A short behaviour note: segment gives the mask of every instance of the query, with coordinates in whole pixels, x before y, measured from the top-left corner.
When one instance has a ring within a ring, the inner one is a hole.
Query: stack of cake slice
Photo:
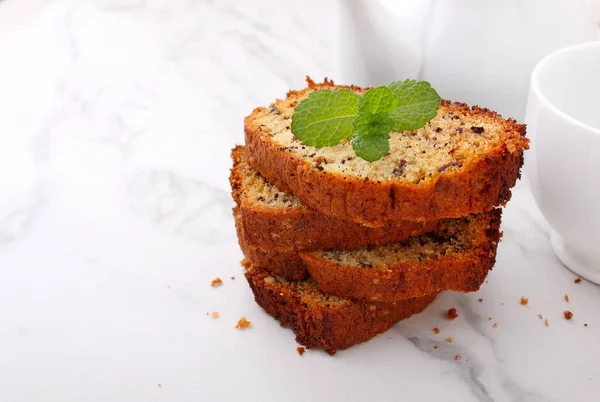
[[[322,347],[329,353],[363,342],[388,329],[398,321],[423,310],[443,290],[470,292],[478,290],[493,266],[500,237],[500,209],[510,198],[510,190],[518,178],[528,141],[525,137],[525,127],[485,109],[443,101],[436,117],[420,130],[391,134],[390,152],[381,159],[371,163],[356,157],[349,142],[319,149],[303,144],[290,131],[291,118],[295,106],[312,91],[343,88],[328,81],[318,85],[309,80],[308,89],[289,92],[286,99],[277,101],[268,108],[257,108],[245,121],[246,147],[238,146],[232,152],[233,166],[230,178],[235,203],[234,214],[240,246],[245,256],[246,277],[258,303],[266,312],[294,330],[297,341],[307,347]],[[346,87],[361,93],[362,88]]]

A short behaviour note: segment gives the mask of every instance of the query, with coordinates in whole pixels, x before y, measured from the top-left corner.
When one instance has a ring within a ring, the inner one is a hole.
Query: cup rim
[[[600,136],[600,128],[596,128],[573,117],[559,108],[546,97],[540,83],[540,72],[545,66],[564,54],[577,51],[588,48],[597,48],[600,52],[600,40],[596,40],[562,48],[551,53],[546,56],[536,64],[531,76],[531,89],[545,106],[553,112],[577,127],[590,131],[595,134]]]

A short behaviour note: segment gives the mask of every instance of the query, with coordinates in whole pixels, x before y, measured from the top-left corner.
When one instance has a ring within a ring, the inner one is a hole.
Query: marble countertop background
[[[256,105],[266,105],[292,88],[303,87],[305,75],[333,78],[333,3],[314,0],[300,2],[152,0],[58,0],[24,28],[0,44],[0,301],[0,401],[185,401],[244,400],[332,401],[336,400],[577,401],[596,400],[600,389],[600,288],[588,282],[574,283],[576,276],[562,266],[551,252],[547,225],[538,212],[524,183],[518,185],[503,218],[504,239],[499,248],[497,264],[481,292],[470,294],[444,293],[429,309],[370,342],[330,357],[320,351],[309,351],[300,359],[291,330],[283,329],[257,306],[243,277],[233,223],[228,181],[230,148],[243,141],[242,120]],[[242,315],[252,321],[252,328],[242,332],[233,328]],[[443,318],[444,310],[456,306],[460,317],[452,322]],[[222,287],[210,288],[210,281],[217,276],[224,279]],[[563,319],[564,309],[575,313],[571,321]],[[213,310],[220,313],[218,320],[205,316]],[[530,299],[527,307],[518,303],[522,295]]]

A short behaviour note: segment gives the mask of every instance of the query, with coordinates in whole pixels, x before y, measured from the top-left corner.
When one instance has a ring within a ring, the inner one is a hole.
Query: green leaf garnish
[[[442,99],[426,81],[405,80],[394,82],[388,86],[375,87],[365,92],[362,96],[348,89],[334,90],[325,89],[313,92],[296,106],[292,119],[291,129],[293,134],[305,144],[319,148],[338,145],[341,141],[352,139],[353,148],[358,156],[370,162],[380,159],[389,152],[390,131],[397,132],[421,128],[436,116]]]
[[[385,136],[361,136],[357,134],[353,140],[352,145],[356,155],[370,162],[375,161],[386,155],[389,151],[389,133]]]
[[[399,105],[399,100],[392,90],[387,87],[382,86],[380,87],[372,88],[365,92],[363,96],[362,96],[358,105],[359,107],[358,111],[359,115],[365,113],[377,114],[384,113],[388,114],[394,110]]]
[[[342,140],[351,139],[354,133],[353,122],[358,115],[358,104],[361,99],[360,95],[348,89],[334,90],[323,90],[310,93],[308,97],[296,106],[292,118],[291,130],[294,135],[305,144],[319,148],[338,145]]]
[[[355,135],[364,136],[387,136],[389,139],[389,134],[396,122],[394,122],[387,113],[372,114],[367,112],[358,115],[353,124],[354,125]]]
[[[399,101],[398,106],[395,110],[390,113],[390,117],[396,122],[393,131],[415,130],[422,127],[428,122],[435,117],[440,106],[441,98],[428,82],[424,81],[407,80],[394,82],[387,87],[395,94]]]

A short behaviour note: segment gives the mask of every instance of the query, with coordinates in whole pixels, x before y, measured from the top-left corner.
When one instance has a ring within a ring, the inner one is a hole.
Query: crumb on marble
[[[549,324],[548,319],[545,319],[544,321],[544,325],[547,327],[549,327]]]
[[[578,284],[578,283],[582,282],[582,279],[580,278],[576,278],[574,281],[574,283]]]
[[[486,285],[488,282],[488,280],[485,280]]]
[[[483,298],[479,298],[478,300],[480,303],[483,302]]]
[[[458,316],[456,308],[451,308],[447,311],[446,315],[448,319],[453,320],[457,318]]]
[[[162,388],[162,384],[160,383],[158,383],[157,386],[158,388]]]
[[[297,347],[297,351],[300,356],[302,356],[304,354],[305,350],[305,348],[303,347]]]
[[[495,322],[492,327],[495,328],[499,327],[497,326],[499,325]]]
[[[541,321],[543,318],[542,314],[539,314],[538,317]]]
[[[213,279],[211,283],[211,286],[214,287],[219,286],[223,284],[223,281],[218,277],[214,279]]]
[[[567,320],[569,320],[573,317],[573,313],[567,310],[566,310],[562,313],[564,314],[564,318]]]
[[[445,340],[449,343],[452,343],[454,339],[451,337],[449,337]]]
[[[564,296],[564,300],[567,302],[569,302],[569,298],[568,294],[565,294]]]
[[[587,327],[589,325],[586,323],[585,322],[584,327]]]
[[[211,313],[211,317],[214,318],[219,318],[220,316],[218,312],[214,311]]]
[[[528,305],[528,298],[525,298],[523,295],[520,300],[520,304],[524,306],[527,305]]]
[[[440,329],[438,327],[434,327],[436,328],[433,328],[433,332],[436,334],[439,334],[440,333]]]
[[[492,319],[492,317],[488,317],[488,321],[491,321]]]
[[[438,349],[438,345],[434,345],[434,349]]]
[[[231,276],[231,280],[235,280],[235,276]]]
[[[244,330],[251,326],[251,322],[247,320],[245,316],[244,316],[237,323],[235,328],[240,330]]]
[[[458,353],[455,357],[455,360],[460,360],[461,357]]]

